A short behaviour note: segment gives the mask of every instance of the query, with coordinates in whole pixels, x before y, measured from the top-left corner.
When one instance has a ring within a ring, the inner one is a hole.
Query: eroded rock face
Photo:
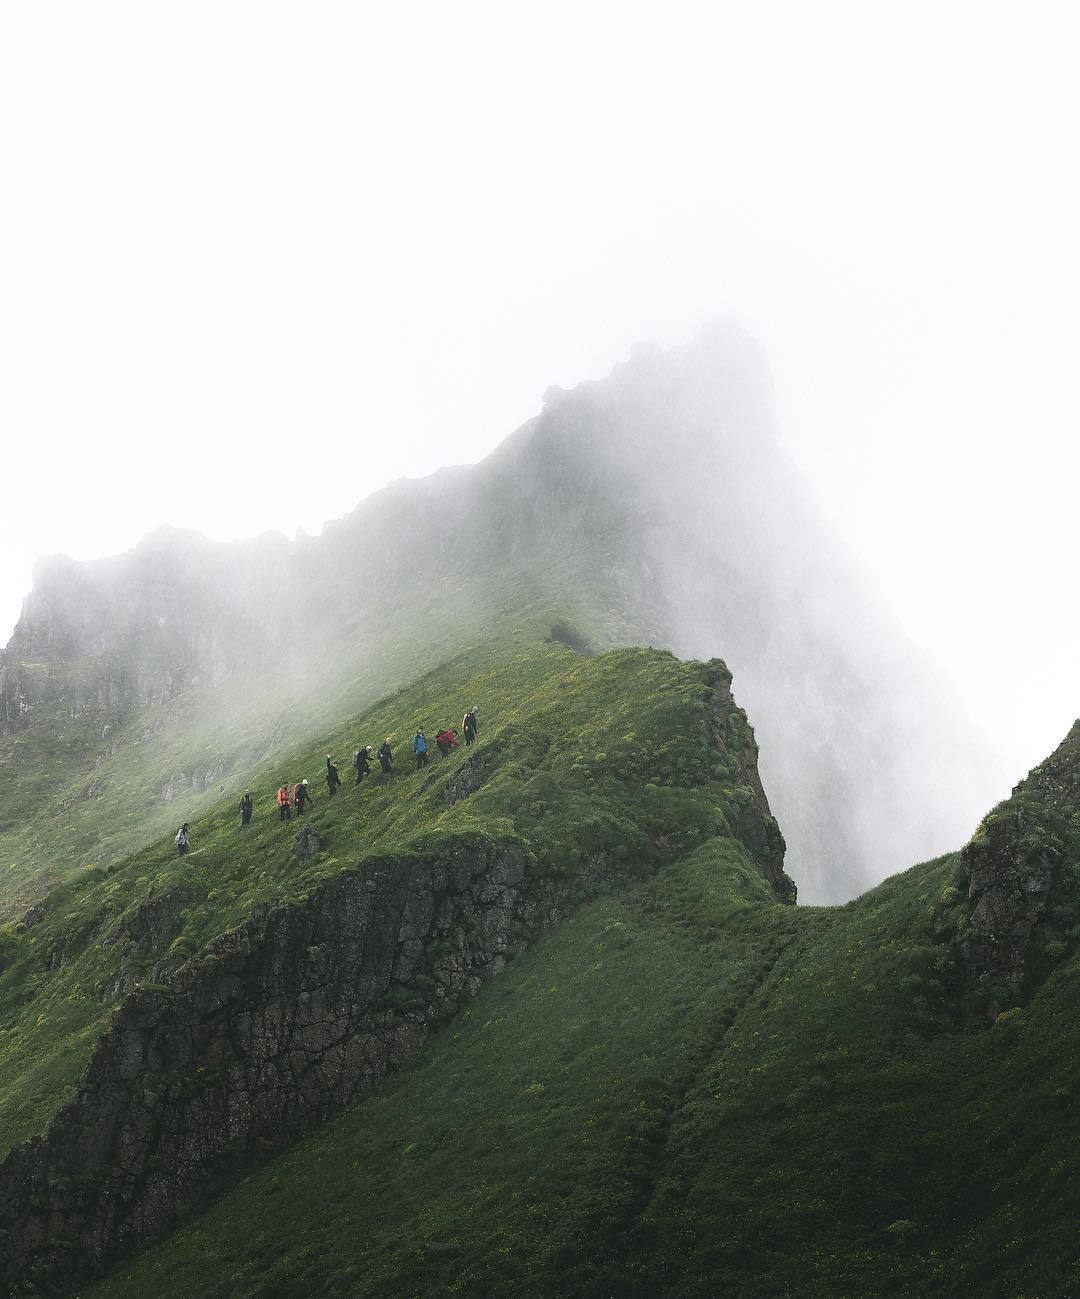
[[[498,763],[505,748],[503,742],[497,740],[474,750],[446,783],[444,796],[447,803],[452,804],[470,796],[478,790]]]
[[[707,684],[711,695],[706,712],[706,729],[714,750],[731,754],[737,766],[730,779],[744,793],[737,820],[732,829],[751,852],[763,873],[769,881],[779,901],[794,905],[797,898],[797,886],[784,870],[785,839],[771,812],[758,770],[758,749],[753,731],[744,712],[734,701],[731,690],[732,676],[723,661],[713,660],[709,665]]]
[[[987,816],[960,855],[957,884],[966,889],[970,912],[958,940],[967,975],[969,993],[992,1015],[1023,1002],[1028,995],[1032,951],[1037,929],[1057,897],[1069,912],[1067,893],[1075,898],[1080,868],[1077,852],[1080,827],[1076,820],[1080,803],[1080,722],[1076,722],[1061,747],[1014,789],[1012,796]]]
[[[296,848],[301,859],[307,859],[317,855],[321,848],[321,840],[315,828],[310,824],[304,824],[296,834]]]
[[[471,996],[504,965],[512,933],[535,933],[562,917],[583,877],[533,877],[522,846],[467,835],[424,857],[378,859],[326,883],[301,904],[264,906],[157,989],[144,987],[125,998],[87,1068],[75,1098],[58,1113],[44,1135],[13,1149],[0,1170],[0,1293],[32,1283],[40,1290],[63,1290],[132,1248],[163,1233],[187,1207],[207,1196],[242,1164],[297,1137],[366,1093],[380,1079],[415,1053],[461,998]],[[163,917],[152,908],[139,918],[139,938],[152,946]]]
[[[95,713],[109,726],[133,710],[173,700],[193,686],[219,683],[279,642],[281,616],[260,596],[269,570],[286,555],[284,538],[223,546],[183,531],[162,528],[125,555],[81,565],[61,555],[40,562],[10,643],[0,654],[0,735],[16,733],[46,707],[62,722]]]

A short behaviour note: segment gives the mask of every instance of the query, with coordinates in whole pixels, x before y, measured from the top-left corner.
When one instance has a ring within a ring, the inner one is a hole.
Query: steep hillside
[[[622,650],[586,658],[561,645],[520,646],[509,640],[461,655],[309,747],[254,773],[258,815],[242,829],[231,798],[192,823],[192,852],[178,859],[170,835],[105,871],[95,869],[57,890],[0,936],[0,1136],[7,1157],[0,1169],[0,1278],[55,1289],[162,1230],[221,1187],[242,1167],[323,1121],[403,1062],[514,953],[590,896],[706,846],[744,874],[755,897],[792,902],[795,892],[782,867],[784,846],[757,775],[755,742],[721,663],[685,664],[660,651]],[[389,733],[397,739],[400,770],[328,796],[317,780],[328,751],[340,756]],[[477,699],[483,705],[479,742],[417,771],[406,757],[407,739],[421,723],[429,733]],[[301,830],[278,819],[271,791],[308,773],[318,792]]]
[[[907,1294],[1065,1297],[1080,1290],[1080,1145],[1076,1106],[1080,1059],[1080,723],[1059,750],[988,817],[964,852],[918,866],[841,909],[780,908],[731,843],[713,841],[619,892],[595,898],[513,961],[391,1084],[271,1165],[252,1174],[203,1216],[92,1291],[95,1296],[430,1295],[866,1295]],[[1004,1012],[970,1003],[967,990],[987,972],[985,954],[973,956],[989,890],[1008,898],[999,914],[1026,969]],[[1009,884],[1024,861],[1047,872],[1026,895]]]
[[[300,743],[466,646],[516,630],[597,650],[628,643],[667,646],[686,657],[724,656],[734,667],[763,742],[765,777],[790,844],[790,866],[811,900],[845,899],[898,865],[961,840],[1004,783],[986,760],[987,745],[956,714],[945,688],[878,607],[868,580],[834,542],[779,441],[765,357],[739,330],[721,323],[671,353],[642,349],[604,381],[546,393],[544,409],[481,464],[391,486],[313,539],[221,545],[165,530],[127,555],[87,566],[56,560],[42,566],[0,670],[0,770],[10,794],[0,815],[0,907],[17,914],[64,874],[132,851],[174,819],[192,815],[279,746]]]

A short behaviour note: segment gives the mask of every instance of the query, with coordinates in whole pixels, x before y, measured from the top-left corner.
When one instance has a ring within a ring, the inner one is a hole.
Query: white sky
[[[1077,712],[1080,285],[1080,15],[1070,3],[658,3],[76,4],[11,2],[0,9],[0,640],[14,624],[36,554],[62,550],[81,558],[122,550],[164,520],[226,539],[272,528],[315,530],[391,478],[478,458],[535,411],[543,388],[603,374],[641,337],[679,343],[713,315],[732,314],[761,336],[772,356],[784,433],[837,528],[856,549],[913,637],[935,650],[974,716],[1014,754],[1018,776],[1058,741]]]

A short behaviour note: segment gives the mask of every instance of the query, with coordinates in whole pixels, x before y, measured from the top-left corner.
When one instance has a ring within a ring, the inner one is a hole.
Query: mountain
[[[986,743],[956,711],[947,684],[908,644],[875,599],[871,583],[831,536],[778,437],[766,360],[757,343],[722,321],[679,350],[640,349],[607,379],[545,394],[544,410],[480,464],[391,485],[314,539],[265,538],[222,546],[174,529],[155,533],[126,555],[88,565],[55,558],[40,565],[15,634],[0,663],[0,762],[9,792],[0,819],[0,850],[11,867],[0,885],[0,914],[17,915],[52,885],[89,864],[104,866],[203,809],[284,744],[301,742],[467,646],[504,635],[557,640],[588,651],[646,643],[705,660],[719,653],[731,664],[762,741],[762,775],[789,842],[789,867],[807,901],[842,901],[907,861],[943,850],[961,839],[1005,784]]]
[[[522,647],[512,643],[475,648],[303,751],[253,774],[253,787],[271,785],[278,770],[310,770],[353,735],[431,731],[446,698],[465,699],[481,688],[497,716],[474,747],[405,770],[317,798],[298,835],[268,809],[242,830],[229,802],[192,824],[192,852],[180,858],[169,840],[58,888],[1,937],[0,958],[0,1127],[6,1159],[0,1166],[0,1281],[57,1292],[161,1233],[251,1164],[365,1094],[403,1062],[531,941],[593,895],[604,895],[688,852],[724,865],[768,907],[790,912],[796,891],[782,868],[784,843],[757,776],[755,741],[721,662],[684,665],[665,652],[628,649],[588,658],[560,645]]]
[[[1080,726],[985,819],[963,850],[915,867],[841,908],[794,907],[781,834],[758,778],[754,737],[722,662],[683,663],[664,651],[625,648],[593,655],[513,635],[469,649],[311,743],[250,773],[260,791],[362,738],[430,731],[452,701],[489,700],[477,745],[353,785],[317,800],[298,831],[264,806],[245,830],[229,798],[192,821],[192,852],[178,858],[169,839],[63,885],[0,936],[0,1222],[0,1281],[9,1293],[124,1295],[697,1294],[1073,1293],[1080,1277],[1075,1221],[1080,1169],[1073,1105],[1080,1045],[1074,1010],[1080,977]]]
[[[956,1295],[1069,1297],[1080,1289],[1078,1121],[1080,955],[1080,722],[1058,750],[985,819],[963,851],[914,868],[840,909],[784,909],[715,842],[681,855],[619,892],[593,898],[522,954],[389,1086],[239,1184],[209,1211],[92,1291],[102,1299],[319,1293],[452,1295]]]
[[[544,410],[481,464],[391,486],[313,539],[262,538],[225,547],[167,528],[112,561],[44,561],[0,669],[4,798],[0,884],[0,1293],[14,1295],[739,1295],[912,1293],[1065,1296],[1079,1289],[1076,993],[1080,990],[1080,727],[977,825],[970,790],[988,787],[980,741],[950,709],[948,691],[879,610],[867,580],[830,537],[777,437],[761,350],[724,324],[674,353],[643,349],[603,382],[546,394]],[[409,738],[453,723],[474,703],[481,710],[478,741],[414,763]],[[948,849],[840,905],[793,905],[859,892],[894,853]],[[352,784],[347,756],[390,736],[397,769]],[[273,792],[307,777],[315,800],[303,818],[282,823]],[[321,776],[336,757],[347,783],[333,794]],[[256,796],[251,825],[239,824],[242,789]],[[186,819],[192,850],[179,856],[172,836]]]

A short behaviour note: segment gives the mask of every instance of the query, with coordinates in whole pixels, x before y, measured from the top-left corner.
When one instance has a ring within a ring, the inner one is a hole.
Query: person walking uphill
[[[368,745],[357,750],[354,756],[353,763],[356,773],[355,785],[359,785],[366,774],[370,773],[370,756],[372,752],[372,747]]]
[[[386,737],[383,743],[378,750],[378,757],[384,776],[389,775],[393,764],[393,760],[390,737]]]
[[[453,728],[441,730],[436,736],[436,744],[443,756],[448,756],[453,747],[458,747],[459,743],[457,736],[457,731]]]
[[[182,856],[188,852],[190,844],[189,839],[189,828],[188,823],[184,823],[177,833],[175,840],[178,854]]]
[[[333,797],[341,783],[337,766],[332,760],[329,754],[327,756],[327,770],[326,781],[328,786],[329,796]]]
[[[277,801],[279,809],[279,819],[283,821],[291,819],[291,811],[289,790],[287,784],[283,783],[277,792]]]
[[[462,730],[464,734],[465,742],[467,746],[472,745],[478,732],[477,711],[476,705],[464,714],[462,722]]]
[[[419,728],[412,742],[412,747],[416,757],[416,765],[418,770],[422,767],[427,765],[428,759],[428,748],[426,739],[422,728]]]
[[[253,809],[253,802],[250,790],[247,790],[243,795],[239,805],[242,817],[242,826],[247,826],[250,822]]]
[[[311,798],[307,780],[303,779],[295,786],[293,798],[296,814],[298,817],[303,815],[308,802]]]

